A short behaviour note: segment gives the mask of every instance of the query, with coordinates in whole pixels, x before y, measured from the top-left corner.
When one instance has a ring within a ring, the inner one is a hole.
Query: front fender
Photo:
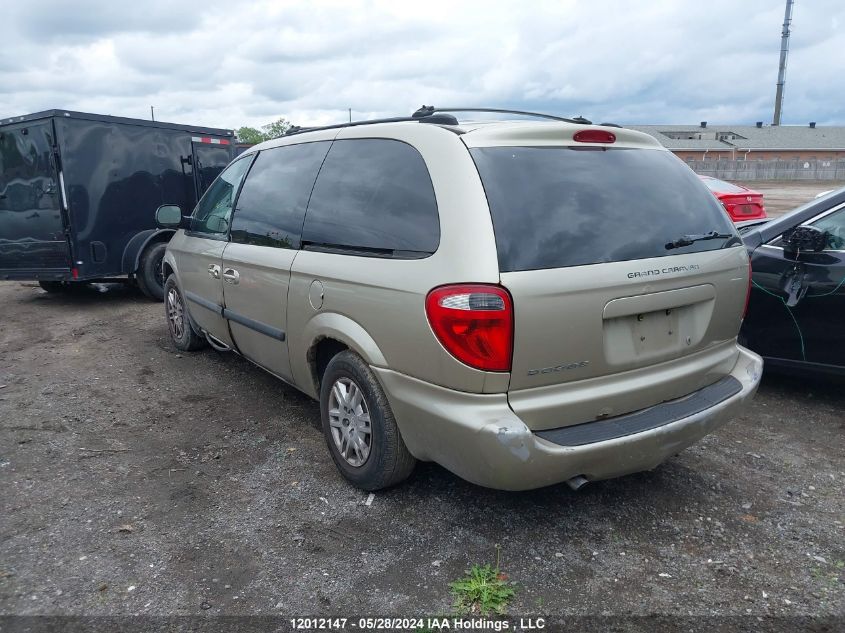
[[[171,251],[168,249],[165,253],[162,266],[169,266],[176,278],[177,285],[184,294],[185,289],[181,285],[179,273],[176,263],[176,259]],[[197,333],[201,332],[201,328],[196,323],[191,315],[189,302],[184,301],[183,308],[192,326]]]
[[[172,252],[168,248],[165,252],[164,258],[161,266],[169,266],[170,268],[176,276],[178,284],[179,280],[179,273],[178,268],[176,264],[176,259]],[[166,282],[166,276],[165,279]]]

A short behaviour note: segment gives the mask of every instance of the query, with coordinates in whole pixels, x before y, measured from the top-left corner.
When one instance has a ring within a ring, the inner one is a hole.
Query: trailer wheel
[[[144,294],[151,299],[158,301],[162,301],[164,297],[164,282],[162,268],[162,263],[165,252],[167,246],[167,242],[156,242],[145,249],[140,258],[139,266],[136,272],[136,279],[139,287]]]
[[[38,283],[42,289],[49,293],[58,293],[66,291],[66,286],[63,282],[59,281],[39,281]]]

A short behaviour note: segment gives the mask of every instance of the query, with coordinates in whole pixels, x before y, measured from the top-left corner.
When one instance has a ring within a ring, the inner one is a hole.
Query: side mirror
[[[828,232],[813,226],[799,226],[784,233],[782,240],[785,255],[795,259],[801,252],[819,252],[824,250],[828,241]]]
[[[155,217],[156,224],[159,228],[178,229],[182,224],[182,216],[181,207],[174,205],[162,205],[156,210]]]

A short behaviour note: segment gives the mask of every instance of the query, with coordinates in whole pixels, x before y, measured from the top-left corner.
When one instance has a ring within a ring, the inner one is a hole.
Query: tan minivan
[[[416,460],[433,460],[469,481],[495,488],[521,490],[567,481],[575,489],[588,482],[652,468],[734,417],[756,391],[762,371],[762,359],[736,343],[749,291],[749,262],[745,249],[725,211],[692,171],[651,137],[632,130],[546,116],[542,121],[461,122],[446,111],[426,108],[411,117],[300,130],[250,148],[223,171],[188,218],[175,206],[163,206],[156,212],[160,227],[179,228],[164,256],[165,306],[171,337],[181,351],[206,345],[235,352],[318,400],[328,448],[340,472],[358,487],[373,490],[396,484],[410,475]]]

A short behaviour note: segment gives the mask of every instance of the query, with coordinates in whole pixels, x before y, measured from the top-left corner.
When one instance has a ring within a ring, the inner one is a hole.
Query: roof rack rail
[[[286,136],[313,131],[345,128],[382,123],[403,122],[409,122],[409,121],[433,124],[448,125],[458,125],[457,119],[451,115],[435,115],[433,114],[416,117],[395,117],[354,121],[343,123],[324,126],[308,127],[293,126],[287,129],[283,135]]]
[[[422,107],[413,113],[412,117],[416,118],[429,117],[436,113],[449,112],[480,112],[493,113],[514,114],[535,117],[576,124],[591,125],[591,121],[583,117],[567,118],[541,113],[525,111],[506,109],[463,107],[457,107],[441,108],[423,105]]]

